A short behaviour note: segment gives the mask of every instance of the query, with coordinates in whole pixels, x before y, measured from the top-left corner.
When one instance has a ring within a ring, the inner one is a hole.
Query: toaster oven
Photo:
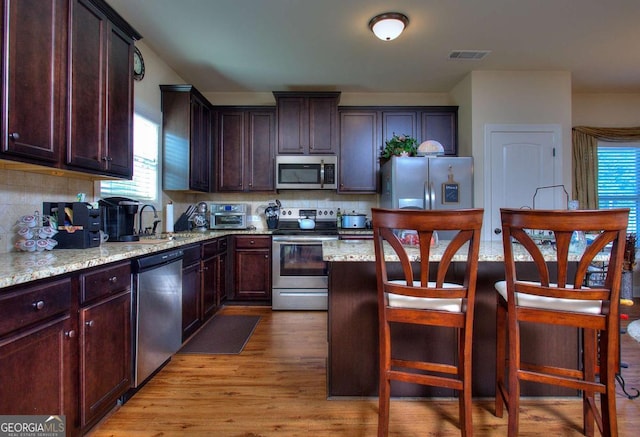
[[[247,217],[249,208],[247,204],[210,204],[210,216],[209,225],[210,229],[247,229]]]

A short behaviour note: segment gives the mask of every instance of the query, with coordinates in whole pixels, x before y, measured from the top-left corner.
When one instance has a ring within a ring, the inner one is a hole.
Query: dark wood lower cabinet
[[[234,275],[233,300],[261,301],[270,302],[271,298],[271,236],[249,235],[251,236],[234,236]]]
[[[82,358],[80,367],[81,383],[80,399],[81,397],[82,425],[84,429],[93,425],[115,406],[117,399],[129,389],[131,382],[131,333],[130,328],[131,306],[131,294],[129,289],[119,294],[80,310],[79,323],[81,335],[80,340],[80,354]]]
[[[200,254],[201,248],[199,244],[193,247],[184,249],[182,276],[182,337],[183,343],[187,339],[201,326],[202,322],[201,300],[200,296],[201,292],[201,267]]]
[[[202,301],[203,321],[211,317],[219,309],[226,297],[227,237],[222,237],[202,244]]]
[[[77,319],[72,314],[72,280],[67,278],[26,286],[19,286],[0,292],[0,307],[2,314],[0,325],[0,410],[1,414],[30,415],[66,415],[67,436],[80,435],[79,410],[77,402],[78,346]]]

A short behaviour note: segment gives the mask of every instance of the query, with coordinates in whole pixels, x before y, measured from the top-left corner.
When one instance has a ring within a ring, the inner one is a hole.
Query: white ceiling
[[[410,92],[433,93],[448,92],[472,70],[562,70],[571,72],[574,92],[640,92],[640,0],[283,0],[106,0],[144,37],[144,42],[183,78],[203,92],[267,92],[277,90],[337,90],[345,92]],[[399,38],[390,42],[379,41],[369,30],[368,21],[376,14],[390,11],[403,13],[409,17],[409,26]],[[452,61],[447,58],[451,50],[492,50],[482,61]]]

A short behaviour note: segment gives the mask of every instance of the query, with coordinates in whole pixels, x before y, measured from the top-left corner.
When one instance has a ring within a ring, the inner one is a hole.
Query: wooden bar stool
[[[509,414],[508,436],[518,436],[520,385],[522,380],[582,390],[584,434],[590,436],[594,433],[594,418],[603,436],[617,436],[615,389],[615,374],[619,367],[619,294],[629,209],[561,211],[557,210],[543,210],[501,209],[502,231],[505,262],[505,281],[496,282],[497,298],[497,329],[496,416],[502,417],[505,403]],[[549,365],[544,356],[536,356],[536,364],[521,362],[520,322],[560,325],[582,329],[583,335],[582,368],[570,369]],[[602,287],[584,287],[589,266],[597,255],[610,252],[607,271]],[[576,273],[570,278],[570,249],[570,243],[574,230],[589,234],[595,238],[578,257]],[[516,257],[521,261],[526,254],[532,258],[538,276],[536,280],[528,281],[518,277]],[[553,231],[556,246],[537,245],[532,236],[536,230]],[[557,275],[552,275],[541,248],[555,254],[557,259]],[[595,399],[595,392],[600,394],[601,407],[599,412]]]
[[[386,436],[388,432],[391,380],[452,389],[459,391],[460,426],[462,436],[472,437],[472,423],[471,372],[473,320],[480,237],[483,215],[483,209],[436,211],[412,210],[393,210],[374,208],[372,212],[376,264],[378,296],[380,367],[378,436]],[[457,334],[457,362],[450,363],[418,361],[392,355],[390,323],[425,325],[453,328]],[[465,262],[464,276],[460,283],[444,282],[451,277],[451,269],[456,261]],[[435,231],[457,231],[450,241],[440,240],[435,249],[430,245]],[[400,278],[389,277],[387,263],[391,261],[400,262],[403,274]],[[443,253],[435,271],[430,272],[429,257],[433,250]],[[419,243],[419,247],[407,248],[407,242],[412,244]],[[416,231],[409,235],[405,230]],[[413,236],[408,242],[407,235]],[[398,235],[405,238],[402,242]]]

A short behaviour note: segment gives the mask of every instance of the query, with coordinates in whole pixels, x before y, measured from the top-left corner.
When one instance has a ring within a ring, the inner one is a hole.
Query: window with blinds
[[[133,177],[131,181],[100,181],[100,197],[122,196],[147,203],[154,203],[158,201],[159,171],[159,125],[156,123],[137,114],[134,114],[133,132],[134,136],[134,162]]]
[[[638,236],[638,212],[640,205],[640,143],[616,143],[598,142],[598,180],[597,185],[600,209],[623,207],[630,208],[628,233],[634,233]]]

